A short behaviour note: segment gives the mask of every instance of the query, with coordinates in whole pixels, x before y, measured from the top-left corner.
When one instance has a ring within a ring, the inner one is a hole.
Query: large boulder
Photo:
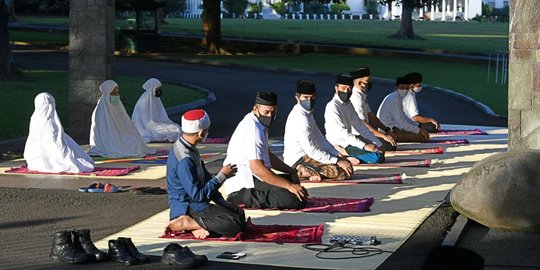
[[[490,228],[497,229],[514,230],[532,232],[540,232],[540,151],[535,150],[500,153],[485,159],[474,165],[471,169],[455,186],[451,194],[451,203],[456,210],[467,217]]]

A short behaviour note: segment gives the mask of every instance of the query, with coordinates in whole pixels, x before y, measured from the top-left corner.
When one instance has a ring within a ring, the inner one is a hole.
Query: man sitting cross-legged
[[[341,180],[350,179],[353,171],[350,161],[346,158],[341,156],[337,149],[326,139],[316,124],[313,113],[316,97],[316,92],[315,85],[312,81],[306,80],[301,80],[297,82],[296,91],[296,97],[297,103],[290,112],[286,122],[284,140],[284,151],[283,155],[285,163],[301,172],[301,176],[313,180],[320,180],[324,179]]]
[[[410,120],[412,124],[419,125],[427,131],[431,133],[437,132],[440,127],[439,123],[436,119],[424,116],[420,114],[417,103],[416,96],[422,89],[422,75],[417,72],[413,72],[405,75],[404,77],[408,79],[411,85],[411,89],[405,97],[404,96],[402,101],[404,112],[408,119],[406,120]]]
[[[393,92],[385,97],[378,110],[377,115],[384,124],[389,127],[392,127],[393,131],[397,138],[397,142],[427,142],[429,139],[429,134],[425,129],[411,123],[407,118],[403,110],[402,99],[410,92],[410,83],[408,79],[404,77],[398,77],[396,80],[396,91]]]
[[[257,93],[256,101],[252,111],[244,117],[235,130],[228,145],[227,154],[224,164],[232,163],[238,166],[238,173],[224,184],[225,190],[228,194],[227,201],[237,204],[243,204],[249,208],[261,208],[298,209],[304,207],[308,194],[306,189],[299,183],[298,172],[283,162],[269,150],[268,135],[268,130],[277,113],[277,95],[273,92],[262,91]],[[272,169],[282,172],[287,174],[276,174]]]
[[[197,149],[197,145],[206,139],[211,121],[205,111],[199,109],[186,112],[182,118],[182,128],[183,134],[174,144],[168,158],[167,165],[167,188],[170,211],[170,222],[166,228],[166,233],[173,231],[190,231],[196,238],[205,238],[211,234],[230,236],[235,235],[246,228],[245,215],[241,208],[226,201],[218,190],[224,181],[236,174],[236,165],[225,165],[216,176],[212,177],[206,169]]]

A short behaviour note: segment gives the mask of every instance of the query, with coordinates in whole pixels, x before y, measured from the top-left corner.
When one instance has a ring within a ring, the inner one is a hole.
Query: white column
[[[457,0],[453,0],[453,20],[454,22],[457,15]]]
[[[441,21],[445,21],[446,19],[446,0],[442,0],[442,16]]]
[[[468,4],[469,6],[469,2],[468,0],[464,0],[464,6],[463,4],[464,10],[464,19],[466,22],[469,18],[469,14],[468,13],[469,9]]]
[[[419,10],[419,18],[423,18],[424,8],[425,7],[420,7]]]
[[[434,21],[434,11],[435,7],[433,3],[432,2],[431,9],[431,13],[430,18],[431,16],[431,21]]]

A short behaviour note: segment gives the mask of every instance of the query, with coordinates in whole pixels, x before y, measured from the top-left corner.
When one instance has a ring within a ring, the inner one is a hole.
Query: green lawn
[[[385,46],[420,49],[432,51],[446,51],[466,53],[486,53],[501,51],[508,51],[508,23],[490,23],[468,22],[464,23],[452,22],[414,22],[414,28],[416,33],[426,39],[409,41],[389,39],[388,36],[396,32],[399,27],[400,21],[341,20],[335,21],[282,20],[224,19],[222,23],[222,35],[227,36],[237,36],[242,37],[319,42],[377,46]],[[168,24],[159,26],[161,31],[185,32],[186,33],[199,34],[203,33],[201,20],[195,19],[167,19]],[[67,18],[49,18],[23,17],[20,21],[32,23],[57,24],[67,25]]]
[[[471,97],[480,101],[492,108],[498,114],[507,115],[507,108],[508,98],[507,85],[493,84],[494,69],[491,73],[491,82],[487,84],[487,65],[442,62],[405,58],[373,56],[358,56],[315,54],[290,55],[282,54],[266,55],[226,56],[185,56],[188,58],[227,63],[233,63],[258,66],[266,66],[324,72],[329,72],[337,74],[344,73],[361,66],[370,66],[373,76],[392,79],[412,71],[418,71],[424,74],[424,83],[431,85],[453,90]]]
[[[53,95],[56,100],[57,111],[65,129],[68,128],[68,76],[67,72],[60,71],[40,70],[25,70],[24,72],[34,80],[31,82],[0,82],[0,93],[3,97],[0,100],[0,140],[6,140],[26,136],[28,132],[29,121],[34,109],[34,98],[38,93],[46,91]],[[134,106],[143,91],[141,86],[145,82],[145,78],[121,76],[117,76],[116,80],[119,83],[121,99],[128,113],[131,115]],[[171,84],[164,84],[163,88],[164,92],[161,98],[166,108],[167,107],[190,102],[204,97],[205,94],[193,89]]]

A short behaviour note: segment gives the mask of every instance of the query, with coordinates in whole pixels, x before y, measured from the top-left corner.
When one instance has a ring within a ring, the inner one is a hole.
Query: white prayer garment
[[[300,104],[296,104],[290,112],[286,122],[284,138],[284,151],[283,155],[285,163],[290,166],[294,165],[300,158],[307,154],[308,156],[317,161],[326,164],[335,164],[338,160],[339,152],[328,141],[323,135],[316,123],[312,112],[305,110]]]
[[[352,94],[350,98],[350,101],[353,106],[354,109],[358,115],[360,119],[369,123],[368,114],[371,110],[369,105],[367,101],[367,94],[362,92],[360,89],[355,86],[354,86],[352,90]]]
[[[404,112],[407,117],[407,119],[410,123],[414,125],[418,125],[418,123],[412,119],[414,118],[412,117],[419,115],[419,111],[416,98],[416,94],[415,91],[409,91],[409,93],[403,97],[403,99],[402,103]]]
[[[385,97],[378,110],[377,115],[383,124],[388,127],[396,127],[403,130],[417,134],[419,133],[419,129],[418,125],[412,124],[405,114],[403,109],[402,98],[398,95],[397,91],[395,91]]]
[[[102,94],[92,115],[92,122],[90,134],[90,144],[91,148],[88,153],[92,155],[115,158],[126,157],[142,157],[151,153],[150,149],[147,147],[138,131],[129,117],[125,109],[118,96],[110,96],[111,92],[118,86],[113,80],[107,80],[102,83],[99,88]]]
[[[363,149],[366,143],[359,139],[354,135],[359,135],[379,147],[383,145],[378,138],[367,128],[365,122],[360,119],[354,109],[350,101],[343,103],[336,93],[333,98],[326,106],[324,115],[325,121],[326,139],[332,144],[342,146],[342,147],[353,146]]]
[[[254,188],[253,175],[250,166],[249,160],[262,160],[265,166],[270,169],[271,165],[269,154],[269,150],[267,130],[258,120],[254,113],[250,111],[238,125],[233,134],[228,145],[227,152],[227,156],[223,163],[224,165],[233,164],[237,164],[237,172],[235,176],[225,181],[224,185],[225,191],[227,195],[243,188]]]
[[[177,140],[181,133],[179,125],[170,120],[161,101],[160,97],[156,97],[156,89],[161,88],[161,82],[155,78],[151,78],[143,84],[143,88],[145,91],[141,96],[135,106],[132,116],[132,120],[135,126],[141,135],[145,143],[152,142],[161,142],[166,141],[173,142]]]
[[[78,144],[68,135],[64,131],[61,123],[55,108],[55,99],[48,93],[39,93],[34,100],[35,110],[31,118],[29,132],[24,151],[24,159],[26,160],[28,169],[43,172],[57,173],[62,172],[78,173],[83,172],[89,172],[94,170],[94,163],[90,156],[82,150]]]

